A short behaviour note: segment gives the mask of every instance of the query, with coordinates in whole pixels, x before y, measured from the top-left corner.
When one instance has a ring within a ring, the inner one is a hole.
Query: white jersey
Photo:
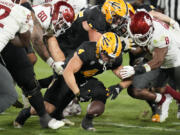
[[[168,51],[165,57],[163,64],[162,63],[161,68],[171,68],[175,67],[180,66],[180,49],[178,48],[178,44],[174,39],[174,37],[172,33],[172,29],[171,31],[168,26],[164,23],[159,21],[160,20],[153,20],[154,30],[151,42],[150,43],[148,46],[149,51],[152,53],[155,48],[161,48],[168,47]]]
[[[33,23],[30,10],[27,9],[17,4],[15,4],[11,1],[4,0],[0,0],[0,7],[1,5],[0,14],[0,53],[5,46],[6,46],[9,41],[9,40],[14,39],[15,35],[17,32],[22,33],[26,32],[31,29],[33,28]]]
[[[35,5],[46,4],[44,3],[54,4],[59,1],[64,1],[68,3],[73,7],[75,14],[76,14],[82,9],[87,7],[88,5],[87,0],[33,0],[33,3],[31,4]]]
[[[51,17],[52,19],[51,14],[51,6],[46,7],[48,6],[38,5],[36,6],[34,6],[33,9],[35,13],[35,15],[41,25],[42,29],[43,27],[44,35],[47,34],[49,27],[50,29],[51,21]]]

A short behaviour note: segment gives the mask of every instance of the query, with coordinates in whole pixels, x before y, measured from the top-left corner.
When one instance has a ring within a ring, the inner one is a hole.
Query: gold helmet
[[[128,14],[128,8],[125,2],[123,1],[125,0],[106,0],[103,5],[101,11],[102,9],[102,13],[105,14],[106,19],[106,23],[107,21],[110,25],[113,21],[113,17],[117,15],[118,16],[122,17],[126,17]]]
[[[134,14],[135,14],[135,10],[132,5],[128,2],[126,2],[126,3],[128,7],[129,12],[130,11]]]
[[[120,39],[115,33],[111,32],[106,32],[108,33],[104,33],[99,40],[96,45],[97,48],[96,52],[99,56],[100,52],[102,52],[109,57],[114,59],[115,58],[119,56],[121,52],[122,48],[122,44]]]

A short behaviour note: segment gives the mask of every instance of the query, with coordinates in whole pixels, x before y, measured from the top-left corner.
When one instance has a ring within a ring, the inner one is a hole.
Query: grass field
[[[66,126],[62,128],[57,130],[43,129],[39,126],[38,117],[31,117],[26,123],[22,129],[17,129],[13,128],[12,123],[15,118],[20,110],[13,107],[9,108],[6,112],[0,115],[0,135],[59,135],[180,135],[180,120],[176,119],[177,106],[175,102],[172,103],[169,112],[169,117],[165,123],[155,123],[151,122],[151,112],[147,104],[143,101],[133,99],[127,95],[126,90],[124,90],[114,102],[108,99],[105,112],[102,116],[95,119],[94,121],[94,125],[96,128],[96,132],[91,132],[83,130],[80,125],[82,118],[86,112],[87,103],[81,103],[82,109],[82,115],[78,116],[70,117],[68,118],[75,122],[75,126],[70,127]],[[38,58],[38,62],[35,67],[36,74],[38,79],[41,78],[46,77],[52,73],[49,67]],[[104,82],[107,87],[112,84],[116,84],[119,80],[109,71],[97,77]],[[144,118],[142,114],[145,111],[149,112]],[[19,96],[21,99],[21,93],[18,88]]]

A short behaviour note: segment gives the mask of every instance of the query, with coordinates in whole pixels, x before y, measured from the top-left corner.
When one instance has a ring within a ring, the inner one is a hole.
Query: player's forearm
[[[36,38],[32,40],[32,43],[34,48],[40,57],[45,61],[50,57],[49,53],[47,49],[42,40],[40,40],[37,38]]]
[[[152,16],[166,23],[170,24],[170,22],[171,18],[166,15],[156,11],[153,10],[149,12]]]
[[[79,92],[80,94],[80,91],[75,79],[75,77],[73,73],[68,71],[65,69],[63,73],[63,78],[64,76],[65,81],[68,86],[72,91],[76,96]]]
[[[45,61],[50,57],[49,53],[43,41],[43,31],[41,26],[37,19],[35,17],[33,13],[32,15],[34,23],[34,26],[33,31],[31,35],[31,41],[35,50],[36,50],[39,56]]]
[[[150,67],[151,70],[158,68],[163,64],[164,60],[168,50],[168,47],[164,47],[166,48],[155,48],[153,54],[153,59],[151,60],[147,63]]]
[[[59,47],[58,43],[56,39],[56,37],[52,37],[48,38],[48,39],[47,43],[48,41],[48,49],[51,55],[55,62],[56,61],[65,61],[65,57],[63,52],[62,51]]]

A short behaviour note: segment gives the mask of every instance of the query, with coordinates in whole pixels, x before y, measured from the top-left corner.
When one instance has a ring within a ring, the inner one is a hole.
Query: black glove
[[[82,102],[86,102],[90,100],[91,99],[90,90],[85,90],[87,91],[82,91],[76,95],[76,96],[78,100],[78,101]]]
[[[123,89],[118,83],[117,85],[113,85],[108,88],[110,92],[111,100],[114,100],[122,90]],[[111,97],[111,95],[112,95],[112,96]]]

